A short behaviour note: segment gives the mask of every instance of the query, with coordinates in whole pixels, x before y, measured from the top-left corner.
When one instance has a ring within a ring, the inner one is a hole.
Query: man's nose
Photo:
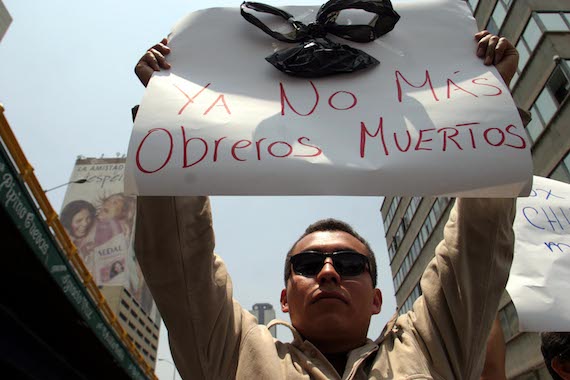
[[[317,281],[320,283],[328,282],[329,281],[334,282],[338,284],[341,280],[340,276],[334,267],[332,259],[333,258],[327,257],[323,266],[320,271],[317,275]]]

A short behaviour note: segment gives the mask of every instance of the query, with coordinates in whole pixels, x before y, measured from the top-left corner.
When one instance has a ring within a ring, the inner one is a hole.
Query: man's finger
[[[141,58],[141,62],[145,63],[155,71],[159,71],[160,67],[155,55],[152,51],[153,50],[150,50],[145,53],[145,55]]]
[[[495,64],[499,63],[502,59],[506,50],[509,46],[509,43],[507,39],[503,37],[502,36],[499,40],[495,49],[495,55],[494,64]]]
[[[168,69],[170,68],[170,65],[166,60],[165,56],[160,52],[153,48],[153,49],[149,50],[152,52],[154,59],[157,63],[159,67],[159,68],[155,70],[156,71],[160,70],[160,68]]]
[[[478,43],[477,50],[477,56],[481,58],[484,57],[487,50],[488,45],[491,35],[487,34],[481,38]]]
[[[485,62],[484,60],[485,65],[490,65],[494,62],[495,56],[495,49],[497,45],[499,40],[499,36],[492,35],[489,39],[489,43],[488,43],[486,52],[485,57]]]
[[[490,31],[484,30],[475,34],[475,40],[478,41],[479,41],[484,37],[492,33],[488,32]]]
[[[159,52],[163,55],[168,55],[170,52],[170,48],[166,45],[162,43],[160,43],[155,45],[149,50],[154,50]]]

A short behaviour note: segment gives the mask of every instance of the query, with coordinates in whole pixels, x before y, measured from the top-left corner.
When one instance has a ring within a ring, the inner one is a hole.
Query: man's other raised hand
[[[170,52],[170,48],[167,46],[168,42],[167,38],[163,38],[161,42],[152,47],[140,58],[135,67],[135,72],[142,84],[146,87],[153,73],[162,69],[170,69],[171,65],[166,61],[166,57]]]

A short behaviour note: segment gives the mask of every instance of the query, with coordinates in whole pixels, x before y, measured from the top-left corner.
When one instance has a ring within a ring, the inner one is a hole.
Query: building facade
[[[510,85],[516,105],[531,112],[533,118],[526,130],[533,158],[534,174],[570,183],[570,111],[568,94],[570,89],[570,0],[467,0],[467,4],[472,10],[479,29],[485,29],[507,38],[516,45],[520,55],[518,70]],[[396,197],[385,197],[381,209],[398,307],[401,313],[407,312],[421,292],[419,281],[422,274],[443,234],[443,227],[450,211],[453,200],[445,197]],[[498,314],[507,344],[507,378],[515,380],[536,380],[551,379],[544,365],[540,351],[540,339],[538,334],[519,332],[516,310],[506,292],[502,298]]]
[[[249,312],[254,315],[257,319],[259,324],[267,325],[271,321],[275,318],[276,314],[274,309],[272,305],[268,303],[258,303],[253,305],[252,310]],[[274,326],[269,329],[272,336],[275,338],[277,337],[276,332],[276,326]]]
[[[134,232],[136,212],[136,198],[123,193],[125,158],[78,158],[73,170],[63,203],[60,220],[76,247],[83,262],[124,329],[139,351],[153,369],[156,363],[159,331],[160,327],[160,316],[142,274],[134,253]]]
[[[0,41],[1,41],[7,30],[12,21],[12,19],[8,11],[1,0],[0,1]]]

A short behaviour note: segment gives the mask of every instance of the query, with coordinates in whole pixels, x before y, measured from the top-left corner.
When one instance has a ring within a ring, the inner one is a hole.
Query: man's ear
[[[372,313],[373,315],[378,314],[380,313],[382,304],[382,294],[380,290],[380,289],[375,288],[377,289],[374,289],[374,295],[372,305]]]
[[[570,363],[567,361],[562,361],[560,357],[555,357],[551,362],[552,369],[563,379],[566,380],[566,379],[570,379]]]
[[[280,300],[281,308],[282,312],[287,313],[289,312],[289,308],[287,300],[287,290],[285,289],[284,288],[281,292]]]

